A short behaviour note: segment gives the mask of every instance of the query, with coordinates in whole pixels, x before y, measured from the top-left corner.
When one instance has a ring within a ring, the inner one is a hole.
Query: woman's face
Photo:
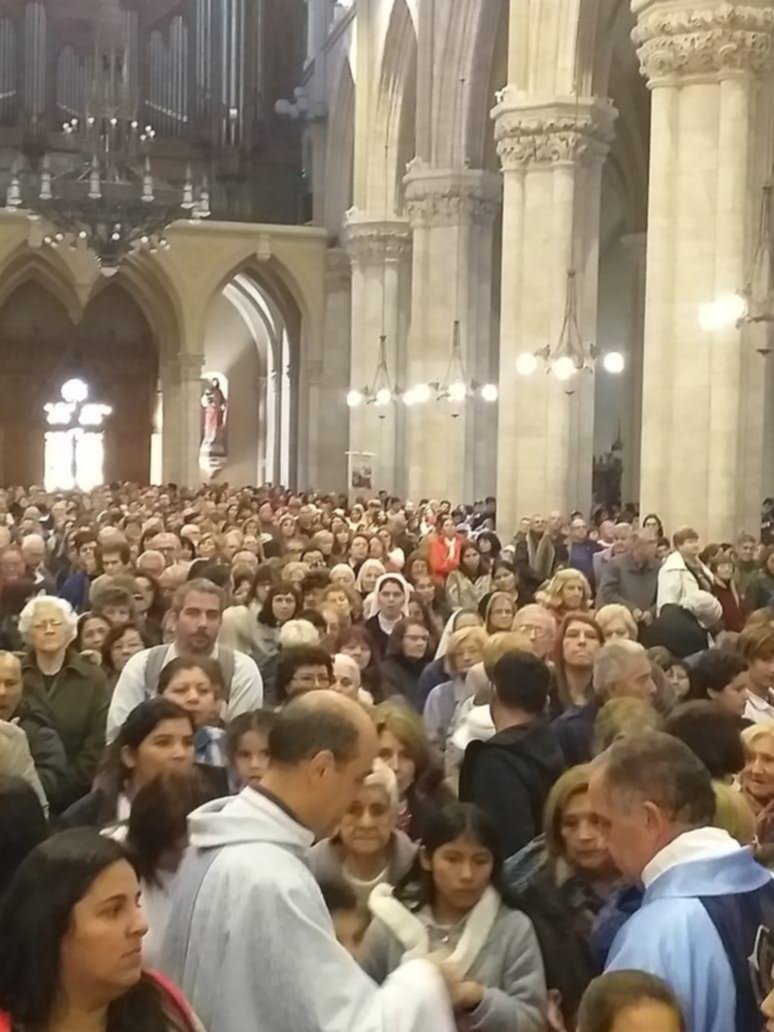
[[[346,851],[361,856],[374,856],[386,851],[395,828],[397,814],[391,806],[384,789],[364,785],[345,813],[341,822],[340,833],[342,842]]]
[[[258,537],[253,533],[245,533],[242,542],[242,550],[249,552],[253,555],[258,556],[259,554],[259,544]]]
[[[210,535],[203,535],[197,546],[197,552],[199,557],[205,559],[211,559],[217,552],[217,547],[214,538]]]
[[[748,681],[746,671],[739,674],[726,686],[719,692],[708,692],[709,697],[725,711],[738,718],[742,717],[746,706]]]
[[[649,529],[657,531],[655,532],[660,532],[660,525],[658,520],[654,516],[650,516],[643,522],[643,529]]]
[[[604,832],[600,825],[598,817],[592,809],[589,799],[588,791],[577,791],[566,803],[561,816],[560,833],[564,849],[565,858],[571,866],[587,874],[593,874],[611,866],[612,862],[606,843]]]
[[[149,928],[140,904],[140,887],[134,870],[128,861],[121,860],[104,869],[93,881],[84,895],[73,907],[68,927],[60,946],[60,991],[66,996],[74,990],[94,999],[112,1001],[137,984],[142,974],[142,941]]]
[[[407,627],[403,636],[401,645],[402,653],[406,658],[416,660],[424,658],[426,654],[430,638],[428,630],[423,626],[421,622],[412,622]]]
[[[481,555],[488,556],[492,554],[492,544],[491,540],[485,537],[480,537],[477,541],[478,550]]]
[[[462,552],[461,561],[469,572],[476,575],[480,569],[481,564],[480,555],[476,548],[469,547]]]
[[[193,769],[194,753],[193,741],[194,733],[189,718],[177,717],[161,721],[147,737],[142,741],[136,751],[124,746],[121,756],[124,766],[131,771],[131,781],[135,791],[166,771],[189,772]]]
[[[370,539],[368,557],[380,560],[385,556],[385,548],[382,540],[379,536],[375,536]]]
[[[36,651],[44,653],[56,653],[64,649],[67,643],[68,631],[65,618],[58,606],[51,603],[40,602],[34,609],[31,626],[31,642]],[[105,628],[100,646],[108,632],[109,628],[107,621],[97,618]],[[84,644],[83,648],[92,647]]]
[[[284,517],[280,522],[279,527],[281,536],[285,538],[291,538],[295,536],[295,530],[296,528],[295,519],[291,517]]]
[[[429,565],[426,559],[419,557],[412,560],[411,564],[407,572],[408,579],[416,585],[421,578],[430,577],[430,572]]]
[[[355,639],[341,647],[341,652],[352,657],[357,663],[360,670],[363,671],[368,665],[371,659],[371,650],[365,643]]]
[[[336,586],[342,585],[347,586],[352,586],[354,582],[352,577],[347,571],[348,568],[342,569],[331,573],[331,585]]]
[[[404,798],[416,778],[416,762],[404,743],[391,731],[385,728],[379,736],[379,758],[392,770],[396,777],[400,797]]]
[[[293,618],[296,610],[296,600],[293,594],[289,593],[287,594],[276,594],[272,600],[272,614],[275,620],[280,624],[282,624]]]
[[[472,640],[467,640],[458,647],[453,659],[455,671],[458,676],[466,674],[475,664],[482,662],[482,647],[479,643]]]
[[[456,536],[456,529],[452,518],[447,516],[442,519],[441,526],[441,531],[444,537],[451,539]]]
[[[579,622],[570,622],[565,633],[562,646],[565,664],[572,668],[590,669],[593,665],[594,658],[601,645],[594,630],[584,623]]]
[[[421,575],[415,579],[414,585],[416,594],[421,601],[430,606],[435,600],[436,592],[436,588],[432,578],[428,575]]]
[[[717,567],[716,574],[719,579],[725,583],[730,582],[734,574],[734,565],[731,563],[720,563]]]
[[[513,601],[508,597],[504,595],[498,597],[493,600],[489,610],[489,624],[492,632],[503,631],[510,631],[512,627],[516,611]]]
[[[345,590],[330,588],[327,593],[326,598],[327,603],[336,609],[342,619],[346,620],[351,617],[352,609],[350,600]]]
[[[606,642],[610,641],[625,640],[635,640],[630,633],[630,629],[623,618],[616,616],[607,622],[603,630]]]
[[[511,594],[515,592],[517,587],[516,578],[513,572],[505,567],[499,567],[494,571],[492,579],[494,589]]]
[[[248,579],[243,579],[234,590],[232,596],[234,605],[246,605],[250,597],[251,589],[251,581]]]
[[[205,671],[198,667],[177,671],[164,690],[163,695],[180,705],[190,716],[197,728],[205,726],[217,720],[217,705],[218,697],[216,688]]]
[[[687,695],[690,689],[690,683],[688,675],[684,667],[679,664],[674,664],[667,673],[667,679],[674,690],[677,701],[684,699]]]
[[[122,635],[115,643],[110,651],[111,661],[114,669],[118,672],[122,671],[124,667],[130,658],[145,648],[143,641],[138,631],[131,627],[126,629]]]
[[[89,650],[100,651],[110,630],[110,625],[106,619],[94,616],[85,621],[82,628],[81,637],[81,648],[84,650]]]
[[[563,585],[561,594],[563,608],[568,611],[577,611],[583,608],[585,597],[583,585],[577,581],[570,581]]]
[[[257,788],[269,766],[268,734],[263,730],[250,729],[242,734],[239,739],[234,754],[234,765],[241,784]]]
[[[763,806],[774,798],[774,735],[762,735],[746,747],[746,763],[741,774],[741,782],[745,790],[758,802]]]
[[[349,529],[340,521],[333,531],[337,549],[340,552],[346,552],[349,544],[350,534]]]
[[[461,836],[441,846],[430,857],[423,848],[420,854],[422,866],[432,874],[437,898],[455,911],[466,914],[478,903],[491,880],[494,863],[493,855],[487,847],[467,836]]]

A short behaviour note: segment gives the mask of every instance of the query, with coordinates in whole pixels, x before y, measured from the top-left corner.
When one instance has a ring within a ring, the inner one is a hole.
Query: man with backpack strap
[[[762,936],[768,936],[774,924],[774,881],[768,872],[724,830],[714,827],[715,797],[709,772],[684,743],[661,732],[644,731],[637,735],[618,739],[596,762],[589,789],[592,806],[606,830],[611,856],[626,880],[644,885],[643,905],[618,931],[608,955],[606,970],[638,969],[659,976],[670,985],[680,999],[690,1032],[761,1032],[760,991],[753,963]]]
[[[204,579],[195,579],[182,585],[176,593],[173,605],[175,616],[175,639],[173,643],[144,650],[131,658],[123,669],[115,688],[107,718],[107,742],[114,740],[127,716],[137,705],[155,694],[159,675],[164,666],[174,658],[185,655],[207,656],[217,661],[222,669],[225,689],[221,707],[223,719],[229,721],[240,714],[261,708],[263,701],[263,684],[257,664],[247,655],[217,645],[224,605],[223,593],[214,583]]]

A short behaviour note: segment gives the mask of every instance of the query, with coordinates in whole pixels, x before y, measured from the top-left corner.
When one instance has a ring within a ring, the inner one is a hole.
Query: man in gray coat
[[[605,566],[597,594],[597,608],[610,604],[621,604],[627,607],[638,624],[648,625],[654,616],[658,582],[659,563],[656,558],[657,540],[650,531],[642,530],[632,534],[626,551],[610,560]]]

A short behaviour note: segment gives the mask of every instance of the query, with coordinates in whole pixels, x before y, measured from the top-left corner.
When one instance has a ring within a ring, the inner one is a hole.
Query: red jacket
[[[460,534],[453,539],[453,548],[450,555],[447,539],[440,535],[435,535],[431,541],[429,553],[429,562],[432,573],[440,581],[445,581],[449,573],[458,567],[462,546],[465,540]]]

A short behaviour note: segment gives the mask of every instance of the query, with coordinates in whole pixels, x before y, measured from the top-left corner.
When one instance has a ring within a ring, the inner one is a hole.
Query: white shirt
[[[743,715],[744,719],[750,720],[755,723],[767,723],[774,720],[774,705],[771,700],[771,690],[768,698],[763,698],[748,690],[746,693],[747,701]]]
[[[685,832],[676,838],[655,855],[642,871],[641,879],[646,890],[659,877],[680,864],[728,855],[739,851],[743,847],[724,830],[712,827],[704,827]]]
[[[107,718],[106,741],[108,745],[112,742],[129,714],[134,708],[149,697],[145,685],[145,675],[150,649],[137,653],[128,661],[120,675],[113,694]],[[228,722],[238,715],[258,709],[263,705],[263,684],[260,672],[253,659],[241,652],[234,651],[234,671],[228,701],[221,706],[223,720]],[[174,643],[169,648],[164,659],[164,666],[181,655]],[[208,657],[217,660],[219,652],[217,644]]]

